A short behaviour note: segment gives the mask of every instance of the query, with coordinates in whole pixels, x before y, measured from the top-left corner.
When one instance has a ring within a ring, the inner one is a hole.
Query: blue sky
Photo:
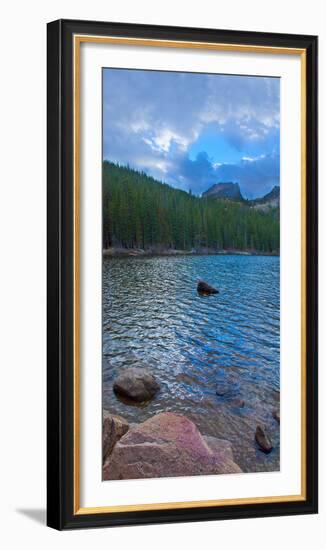
[[[274,185],[279,185],[280,130],[279,111],[280,82],[278,78],[201,74],[120,69],[103,69],[103,158],[133,167],[173,186],[199,195],[213,184],[222,181],[239,182],[244,197],[251,198],[261,196],[270,191]]]

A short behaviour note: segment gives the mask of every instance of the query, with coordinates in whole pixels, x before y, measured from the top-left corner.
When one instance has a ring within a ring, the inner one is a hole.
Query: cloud
[[[209,158],[206,152],[202,152],[197,155],[196,159],[192,160],[185,154],[174,158],[173,163],[169,168],[173,173],[179,174],[180,182],[178,186],[186,190],[190,189],[198,194],[207,190],[207,188],[217,182],[230,181],[239,183],[242,193],[245,198],[253,198],[258,196],[262,196],[271,190],[274,185],[279,185],[279,167],[280,163],[278,154],[266,155],[262,155],[256,158],[244,158],[237,163],[216,165]]]
[[[217,178],[221,181],[237,181],[240,185],[242,193],[246,198],[253,198],[258,196],[262,196],[271,190],[275,185],[279,185],[280,171],[280,161],[279,154],[273,154],[269,155],[262,155],[257,158],[243,158],[238,164],[232,165],[225,164],[220,166],[217,170]]]
[[[116,69],[105,69],[103,81],[103,148],[104,158],[143,170],[155,177],[177,187],[191,190],[198,195],[218,179],[238,180],[245,194],[262,194],[261,190],[279,182],[279,80],[274,78],[219,75]]]

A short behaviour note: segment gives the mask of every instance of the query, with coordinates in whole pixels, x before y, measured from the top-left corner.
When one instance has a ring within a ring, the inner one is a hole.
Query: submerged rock
[[[112,450],[117,441],[127,432],[129,428],[129,424],[125,419],[121,417],[116,415],[112,415],[109,411],[104,410],[103,413],[102,438],[102,451],[103,463]]]
[[[240,398],[235,398],[237,399],[233,399],[230,404],[231,404],[231,406],[239,408],[243,408],[245,406],[245,402],[244,400]]]
[[[279,423],[280,423],[280,413],[279,411],[275,409],[274,411],[273,409],[272,415],[275,420]]]
[[[139,425],[130,429],[116,444],[104,465],[103,472],[103,479],[130,479],[204,475],[238,473],[242,472],[239,466],[233,461],[231,443],[211,437],[203,437],[193,422],[181,415],[167,412],[158,414]]]
[[[220,292],[215,288],[210,285],[204,281],[200,280],[197,285],[197,291],[202,294],[216,294]]]
[[[221,380],[217,382],[216,390],[216,394],[220,397],[225,397],[229,398],[236,396],[239,392],[240,388],[239,383],[237,383],[227,380]]]
[[[114,392],[118,395],[137,402],[142,402],[150,400],[157,392],[160,388],[160,387],[153,375],[149,373],[146,369],[138,367],[132,367],[125,370],[121,374],[114,382],[113,387]]]
[[[274,389],[273,387],[273,392],[274,396],[277,401],[280,401],[280,393],[279,389]]]
[[[255,439],[261,450],[266,453],[270,453],[273,448],[273,446],[270,438],[265,428],[260,425],[258,425],[256,429],[255,435]]]

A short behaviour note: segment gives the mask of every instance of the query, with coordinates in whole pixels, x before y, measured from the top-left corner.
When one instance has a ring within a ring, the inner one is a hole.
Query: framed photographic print
[[[48,23],[48,525],[58,529],[317,513],[317,37],[309,36],[62,20]]]

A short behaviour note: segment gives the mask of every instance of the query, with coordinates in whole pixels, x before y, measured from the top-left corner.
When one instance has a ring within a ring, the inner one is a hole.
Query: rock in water
[[[117,441],[128,431],[129,425],[127,421],[123,418],[119,416],[113,415],[108,411],[104,410],[103,413],[102,438],[102,449],[103,463],[112,450]]]
[[[193,422],[181,415],[167,412],[158,414],[144,422],[130,429],[116,444],[112,452],[105,463],[103,470],[103,479],[130,479],[204,475],[238,473],[242,471],[232,458],[231,443],[214,438],[202,436]]]
[[[202,294],[216,294],[220,292],[215,288],[210,285],[204,281],[199,281],[197,285],[197,291]]]
[[[238,408],[244,408],[245,404],[245,402],[244,400],[240,398],[235,398],[237,399],[234,399],[230,402],[231,406]]]
[[[264,450],[265,454],[270,453],[273,448],[273,446],[270,438],[266,431],[262,426],[258,425],[256,429],[255,435],[255,439],[257,443],[263,452]]]
[[[272,415],[275,420],[279,423],[280,423],[280,415],[279,411],[275,409],[274,411],[273,409]]]
[[[226,380],[220,379],[222,380],[217,381],[216,390],[216,394],[220,397],[225,397],[229,398],[234,397],[239,393],[240,389],[240,384],[235,382],[231,380]]]
[[[113,387],[114,392],[118,395],[137,402],[142,402],[150,400],[157,392],[160,387],[153,376],[146,369],[137,367],[132,367],[125,370],[121,374],[114,382]]]

